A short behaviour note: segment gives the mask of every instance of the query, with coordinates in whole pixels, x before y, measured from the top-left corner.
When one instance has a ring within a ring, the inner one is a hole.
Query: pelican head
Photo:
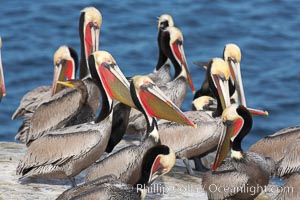
[[[230,75],[230,72],[227,64],[223,59],[219,58],[215,58],[210,61],[208,68],[210,69],[207,72],[210,77],[210,80],[212,80],[212,83],[210,83],[210,87],[219,101],[220,101],[222,109],[223,110],[228,106],[231,104],[230,101],[229,85],[228,83]],[[219,104],[218,107],[220,106]]]
[[[195,92],[195,90],[190,74],[189,69],[187,64],[185,55],[183,47],[183,36],[181,32],[178,28],[174,27],[169,27],[164,31],[168,32],[170,37],[169,44],[170,50],[171,48],[172,55],[175,59],[177,63],[181,66],[183,75],[187,80],[190,87],[193,93]],[[170,55],[167,57],[171,57]]]
[[[135,76],[132,81],[131,92],[136,104],[139,109],[145,113],[150,117],[155,117],[175,122],[192,126],[196,126],[191,120],[187,118],[185,114],[172,102],[165,95],[154,83],[148,76]]]
[[[174,26],[174,22],[172,17],[168,14],[162,14],[158,19],[158,27],[159,31],[160,29],[162,30],[166,28],[167,27],[172,27]]]
[[[75,79],[75,76],[78,64],[78,57],[76,51],[73,49],[64,45],[64,46],[59,47],[54,54],[53,63],[54,61],[54,73],[52,87],[52,95],[53,95],[61,90],[61,86],[57,85],[57,81],[62,81],[66,79],[66,80]]]

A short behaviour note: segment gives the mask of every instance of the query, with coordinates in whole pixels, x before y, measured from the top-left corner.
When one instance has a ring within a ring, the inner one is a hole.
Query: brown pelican
[[[5,87],[4,76],[2,64],[1,52],[2,44],[2,40],[0,36],[0,91],[1,89],[0,96],[0,102],[3,96],[6,96],[6,91]]]
[[[159,177],[169,172],[172,168],[175,163],[175,154],[169,147],[162,145],[158,145],[149,149],[143,158],[142,165],[139,173],[141,174],[140,179],[136,183],[132,184],[127,184],[117,179],[117,177],[113,175],[104,176],[70,189],[61,194],[56,200],[69,200],[78,198],[83,199],[98,199],[101,197],[102,200],[109,199],[119,200],[124,199],[137,200],[144,199],[147,193],[147,189],[154,180]]]
[[[114,59],[108,52],[102,51],[98,51],[89,56],[89,67],[93,78],[101,91],[102,103],[102,109],[94,123],[87,123],[63,128],[56,131],[50,132],[34,141],[28,148],[24,157],[20,162],[17,168],[17,173],[24,177],[35,176],[50,178],[68,178],[72,181],[72,185],[76,185],[74,177],[84,169],[100,158],[106,147],[111,131],[112,109],[112,98],[115,98],[119,101],[128,104],[128,99],[124,100],[120,94],[123,91],[128,88],[128,85],[124,86],[128,81],[120,71]]]
[[[78,64],[78,57],[76,51],[70,47],[66,46],[60,46],[54,54],[54,73],[52,86],[42,86],[38,87],[31,91],[25,94],[20,102],[20,104],[12,116],[12,119],[16,119],[28,113],[33,113],[40,104],[47,101],[53,95],[61,90],[61,86],[56,81],[62,81],[66,78],[67,79],[74,79],[77,70]]]
[[[66,127],[87,122],[94,120],[97,110],[99,106],[100,92],[98,88],[91,78],[86,59],[91,53],[98,49],[99,35],[102,22],[102,17],[99,11],[93,7],[87,7],[81,11],[79,26],[79,31],[81,42],[81,57],[80,76],[86,86],[88,95],[87,99],[88,103],[83,106],[79,105],[80,93],[75,90],[67,90],[62,93],[55,95],[50,98],[46,98],[44,102],[39,102],[38,107],[31,113],[25,116],[24,122],[20,129],[15,139],[20,139],[28,145],[28,144],[48,131],[57,129],[62,127]],[[68,108],[62,113],[62,108]],[[57,117],[50,117],[55,115]]]
[[[108,157],[98,162],[91,167],[86,176],[86,181],[90,181],[103,176],[113,174],[122,182],[130,184],[135,184],[141,177],[140,171],[142,163],[142,159],[148,150],[154,146],[156,146],[159,141],[157,122],[155,117],[158,117],[171,120],[180,123],[194,126],[194,123],[187,118],[185,116],[174,103],[173,103],[165,96],[148,76],[134,76],[130,88],[132,98],[136,106],[144,115],[146,119],[147,133],[147,138],[139,145],[133,145],[120,150]]]
[[[250,112],[242,105],[233,104],[224,110],[222,116],[222,120],[226,127],[220,139],[215,160],[213,167],[213,172],[211,171],[205,173],[202,180],[202,185],[207,194],[209,199],[228,199],[226,198],[235,199],[254,199],[264,188],[268,183],[270,177],[275,169],[275,164],[273,160],[252,152],[245,152],[242,150],[241,143],[244,137],[250,132],[252,125],[252,118]],[[231,158],[227,159],[222,163],[231,147]],[[255,190],[251,189],[255,187]]]
[[[172,17],[171,16],[167,14],[164,14],[160,16],[158,20],[158,36],[157,41],[158,39],[159,54],[158,61],[155,69],[153,73],[148,74],[149,77],[157,84],[163,84],[168,82],[171,81],[170,69],[170,65],[168,57],[165,54],[162,50],[161,47],[161,42],[162,32],[168,27],[172,27],[174,26],[174,22]]]
[[[191,110],[193,111],[198,110],[209,110],[213,108],[215,108],[216,105],[213,97],[209,96],[202,96],[197,98],[192,101],[192,106]]]
[[[276,175],[283,179],[285,183],[284,188],[281,193],[279,199],[296,199],[300,197],[300,194],[298,190],[299,184],[300,162],[299,158],[300,148],[300,126],[286,128],[279,131],[258,141],[258,142],[251,146],[249,150],[256,153],[259,153],[267,157],[271,157],[275,161],[276,165]]]
[[[160,43],[161,43],[161,48],[165,55],[170,59],[173,64],[175,68],[175,76],[173,80],[158,87],[164,92],[167,97],[179,107],[180,107],[184,100],[187,90],[187,84],[189,84],[194,93],[194,86],[191,79],[183,48],[183,37],[181,32],[178,28],[174,27],[168,27],[162,31]],[[145,133],[145,125],[146,123],[142,113],[132,109],[132,113],[130,113],[129,123],[127,128],[126,133],[130,134],[135,133]]]

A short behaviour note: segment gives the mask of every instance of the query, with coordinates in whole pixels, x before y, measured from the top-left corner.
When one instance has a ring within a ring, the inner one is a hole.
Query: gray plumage
[[[300,173],[300,139],[297,139],[297,140],[293,142],[289,145],[285,149],[283,158],[280,160],[278,164],[277,175],[280,177],[288,176],[288,175],[293,173],[298,172]]]
[[[116,181],[117,177],[112,175],[110,175],[102,177],[90,182],[86,182],[82,184],[75,187],[69,189],[65,191],[60,195],[58,197],[56,200],[69,200],[78,196],[82,193],[88,191],[92,190],[96,187],[104,183]]]
[[[111,127],[111,116],[108,116],[107,118],[97,124],[93,123],[89,123],[63,128],[57,131],[54,131],[34,141],[28,148],[24,157],[20,162],[17,168],[17,174],[27,177],[28,176],[36,176],[50,178],[68,178],[76,175],[89,166],[98,159],[99,159],[105,149],[110,135]]]
[[[161,66],[159,70],[155,70],[155,71],[146,75],[158,85],[164,84],[170,82],[172,78],[171,79],[170,69],[171,67],[169,62],[168,61],[162,66]]]
[[[230,199],[238,199],[236,200],[245,199],[252,200],[263,190],[268,183],[270,177],[275,169],[275,164],[273,160],[252,152],[245,152],[240,160],[229,158],[224,160],[221,166],[217,168],[216,172],[209,171],[204,174],[202,180],[202,185],[204,189],[207,193],[209,199],[217,200]]]
[[[281,191],[279,195],[276,198],[276,200],[295,200],[300,199],[300,192],[299,188],[300,182],[300,173],[293,173],[290,177],[285,180],[285,183],[283,187],[281,187]]]
[[[25,115],[27,113],[33,113],[39,105],[48,100],[51,96],[52,91],[52,86],[40,86],[26,93],[22,98],[19,106],[16,110],[12,116],[12,119],[16,119],[20,117]]]
[[[142,160],[148,149],[152,148],[156,143],[152,138],[148,138],[143,142],[139,145],[132,145],[124,148],[110,155],[102,160],[95,163],[89,170],[86,175],[86,181],[91,181],[96,179],[100,177],[112,174],[116,176],[119,181],[129,184],[134,185],[140,178],[141,174]]]
[[[17,134],[15,138],[20,140],[28,145],[35,140],[49,131],[78,124],[89,122],[94,120],[96,112],[98,108],[100,100],[100,92],[97,86],[93,82],[90,78],[83,80],[83,93],[86,96],[82,97],[82,93],[74,89],[68,88],[58,93],[53,96],[47,101],[38,106],[34,112],[35,113],[31,113],[25,114],[23,123]]]
[[[300,138],[300,126],[295,126],[297,127],[291,127],[283,129],[275,133],[260,140],[250,147],[249,150],[250,151],[254,152],[259,153],[267,157],[271,157],[276,162],[277,162],[283,158],[286,147],[299,138]]]
[[[212,118],[210,115],[203,111],[189,111],[184,113],[190,120],[197,124],[197,127],[191,127],[186,125],[182,125],[174,122],[170,122],[164,121],[164,123],[159,123],[159,135],[161,143],[168,146],[175,152],[177,157],[182,159],[189,158],[193,157],[198,155],[205,154],[210,151],[216,149],[222,130],[224,126],[220,118]]]

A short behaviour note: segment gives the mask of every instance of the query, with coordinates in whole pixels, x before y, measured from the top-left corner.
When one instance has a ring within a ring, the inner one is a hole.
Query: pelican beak
[[[230,100],[229,86],[228,81],[224,76],[217,74],[213,74],[212,77],[214,83],[216,87],[218,94],[218,95],[220,99],[223,110],[227,107],[231,105]]]
[[[264,115],[268,116],[269,115],[268,111],[265,111],[251,108],[247,108],[247,109],[250,113],[252,116],[257,116]]]
[[[206,72],[208,63],[206,62],[201,62],[197,61],[192,63],[198,66],[198,67],[202,67]]]
[[[239,117],[232,121],[230,120],[223,121],[226,126],[223,130],[218,144],[217,151],[215,159],[212,170],[214,171],[218,168],[217,167],[221,165],[222,161],[226,158],[228,153],[230,149],[230,144],[232,139],[233,140],[235,138],[242,128],[244,123],[244,120],[240,117]]]
[[[57,93],[62,90],[62,88],[61,84],[58,84],[58,81],[62,81],[66,79],[68,80],[73,79],[75,79],[75,65],[73,60],[70,60],[62,59],[58,61],[57,61],[55,65],[54,72],[52,87],[52,95],[56,94]]]
[[[144,84],[140,85],[137,92],[140,99],[145,110],[153,117],[164,119],[182,124],[188,125],[196,127],[196,124],[189,119],[188,118],[175,104],[168,99],[165,95],[154,83],[149,81],[150,82],[145,82]],[[139,79],[135,77],[133,81],[135,82],[135,81]]]
[[[111,97],[131,107],[136,108],[136,107],[131,97],[130,91],[129,88],[130,85],[128,81],[124,75],[119,68],[117,64],[113,63],[109,63],[103,62],[100,67],[101,69],[98,70],[103,78],[103,84],[107,86],[105,87],[109,89]]]
[[[247,107],[246,102],[243,85],[242,80],[240,67],[240,63],[230,57],[228,59],[230,71],[231,76],[234,82],[236,89],[238,95],[239,103],[245,107]]]
[[[67,87],[73,88],[75,86],[69,81],[57,81],[57,84],[63,85]]]
[[[2,96],[6,96],[6,91],[4,77],[3,69],[2,64],[1,51],[2,45],[2,41],[0,36],[0,87],[1,91],[0,96],[0,102],[2,98]]]
[[[86,25],[85,30],[85,34],[84,38],[85,42],[86,58],[87,58],[94,52],[98,50],[99,46],[100,28],[101,24],[98,25],[98,24],[94,22],[90,22]]]
[[[150,175],[148,182],[148,184],[150,184],[157,178],[167,173],[172,169],[175,164],[176,158],[175,154],[172,150],[169,155],[163,155],[161,154],[156,157],[152,165]]]
[[[186,75],[188,83],[193,93],[195,93],[195,88],[192,81],[189,70],[186,60],[184,51],[182,43],[176,41],[174,42],[173,42],[171,47],[173,55],[174,55],[181,65],[182,66],[183,66],[186,72]]]

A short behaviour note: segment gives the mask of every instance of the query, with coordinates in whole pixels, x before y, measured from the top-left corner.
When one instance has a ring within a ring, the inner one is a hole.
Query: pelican
[[[148,150],[159,143],[159,138],[156,117],[167,119],[183,124],[194,126],[194,123],[187,118],[179,109],[179,108],[166,97],[148,76],[134,76],[130,88],[132,98],[136,106],[145,116],[147,124],[147,138],[139,145],[133,145],[122,149],[95,164],[91,167],[86,175],[86,181],[90,181],[100,177],[112,174],[116,176],[122,182],[130,184],[135,184],[141,177],[140,171],[142,163],[142,159]]]
[[[87,7],[81,11],[79,26],[79,31],[81,42],[81,57],[80,76],[86,86],[88,95],[87,100],[88,103],[83,106],[80,103],[80,93],[75,90],[67,90],[62,93],[53,96],[45,102],[40,102],[37,108],[29,114],[25,116],[24,122],[19,131],[16,138],[29,145],[34,140],[51,130],[57,129],[87,122],[94,120],[97,110],[99,106],[100,92],[97,86],[90,77],[90,74],[87,63],[87,57],[92,52],[98,49],[98,43],[100,31],[100,27],[102,23],[102,17],[100,12],[95,7]],[[62,112],[61,108],[67,108]],[[55,115],[57,117],[51,117]]]
[[[128,87],[128,85],[124,86],[127,82],[127,81],[123,74],[119,73],[120,71],[114,59],[108,52],[102,51],[96,51],[89,58],[89,66],[91,74],[97,85],[101,91],[102,103],[102,109],[98,116],[94,122],[71,126],[50,132],[34,141],[32,143],[28,148],[24,157],[19,163],[16,172],[24,177],[35,176],[49,178],[69,178],[71,181],[73,186],[76,185],[74,177],[94,162],[100,158],[106,147],[111,132],[112,108],[112,98],[115,98],[119,101],[128,104],[128,100],[124,99],[120,95],[120,91],[125,91]]]
[[[179,108],[183,102],[187,91],[188,83],[193,93],[194,91],[194,87],[189,71],[184,52],[183,47],[183,37],[181,32],[178,28],[174,27],[168,27],[162,31],[160,43],[161,43],[161,48],[165,55],[170,59],[173,64],[175,68],[175,75],[173,80],[169,82],[159,86],[159,87],[171,101],[175,103]],[[145,125],[146,123],[142,113],[132,109],[132,113],[130,113],[129,123],[127,128],[126,133],[130,134],[135,133],[145,133]]]
[[[62,89],[60,85],[56,81],[62,81],[64,78],[69,79],[74,79],[78,66],[78,57],[76,52],[73,48],[63,45],[56,50],[54,54],[54,73],[52,86],[41,86],[34,89],[25,94],[20,102],[20,104],[12,116],[12,119],[16,119],[28,113],[33,113],[40,104],[50,99],[52,95],[56,94],[58,92]]]
[[[170,65],[168,57],[165,54],[162,50],[161,43],[162,32],[168,27],[172,27],[174,26],[174,22],[172,17],[171,16],[167,14],[164,14],[160,16],[158,20],[158,38],[157,38],[159,50],[159,55],[156,67],[153,73],[148,74],[148,75],[156,84],[160,85],[168,82],[171,81],[170,69]]]
[[[1,89],[0,96],[0,103],[3,96],[6,96],[6,91],[5,87],[4,76],[2,64],[1,52],[2,44],[2,40],[0,36],[0,91]]]
[[[147,193],[147,189],[154,180],[163,175],[167,173],[171,170],[175,163],[175,154],[169,147],[162,145],[158,145],[153,147],[148,150],[143,158],[142,165],[139,173],[141,174],[140,179],[136,183],[132,184],[127,184],[117,179],[117,177],[113,175],[104,176],[70,189],[61,194],[56,200],[67,200],[74,199],[77,197],[81,199],[97,199],[101,197],[102,200],[109,199],[121,200],[125,199],[136,200],[144,199]]]
[[[300,126],[293,126],[295,127],[290,127],[280,130],[273,134],[265,137],[250,147],[249,151],[261,154],[267,157],[271,157],[275,161],[276,165],[276,175],[284,180],[284,188],[290,189],[281,191],[279,199],[296,199],[300,197],[300,193],[297,189],[299,185],[300,161],[299,157],[300,149],[299,147],[300,143]]]
[[[205,173],[202,180],[202,185],[207,194],[209,199],[217,200],[218,199],[254,199],[263,189],[268,183],[270,178],[275,170],[275,164],[273,160],[269,158],[266,158],[262,155],[250,152],[245,152],[242,150],[241,143],[244,137],[250,132],[252,125],[252,118],[250,112],[242,105],[233,104],[225,109],[222,114],[222,120],[226,127],[220,139],[215,160],[213,167],[213,172],[210,171]],[[231,148],[231,158],[227,159],[222,163],[227,154],[230,149],[230,143],[232,143]],[[226,187],[228,189],[220,190],[216,190],[212,189],[212,185],[216,188]],[[255,188],[255,190],[251,189],[249,188]]]
[[[223,52],[223,58],[228,64],[230,71],[230,83],[229,81],[230,94],[232,103],[236,103],[240,104],[244,106],[254,115],[256,115],[256,112],[260,113],[264,113],[264,115],[268,115],[268,113],[269,112],[250,108],[247,107],[242,80],[241,72],[240,67],[241,55],[241,51],[238,45],[230,43],[225,45]],[[196,93],[194,97],[194,100],[201,96],[209,96],[213,97],[213,94],[209,87],[208,81],[208,77],[206,76],[200,89]]]

